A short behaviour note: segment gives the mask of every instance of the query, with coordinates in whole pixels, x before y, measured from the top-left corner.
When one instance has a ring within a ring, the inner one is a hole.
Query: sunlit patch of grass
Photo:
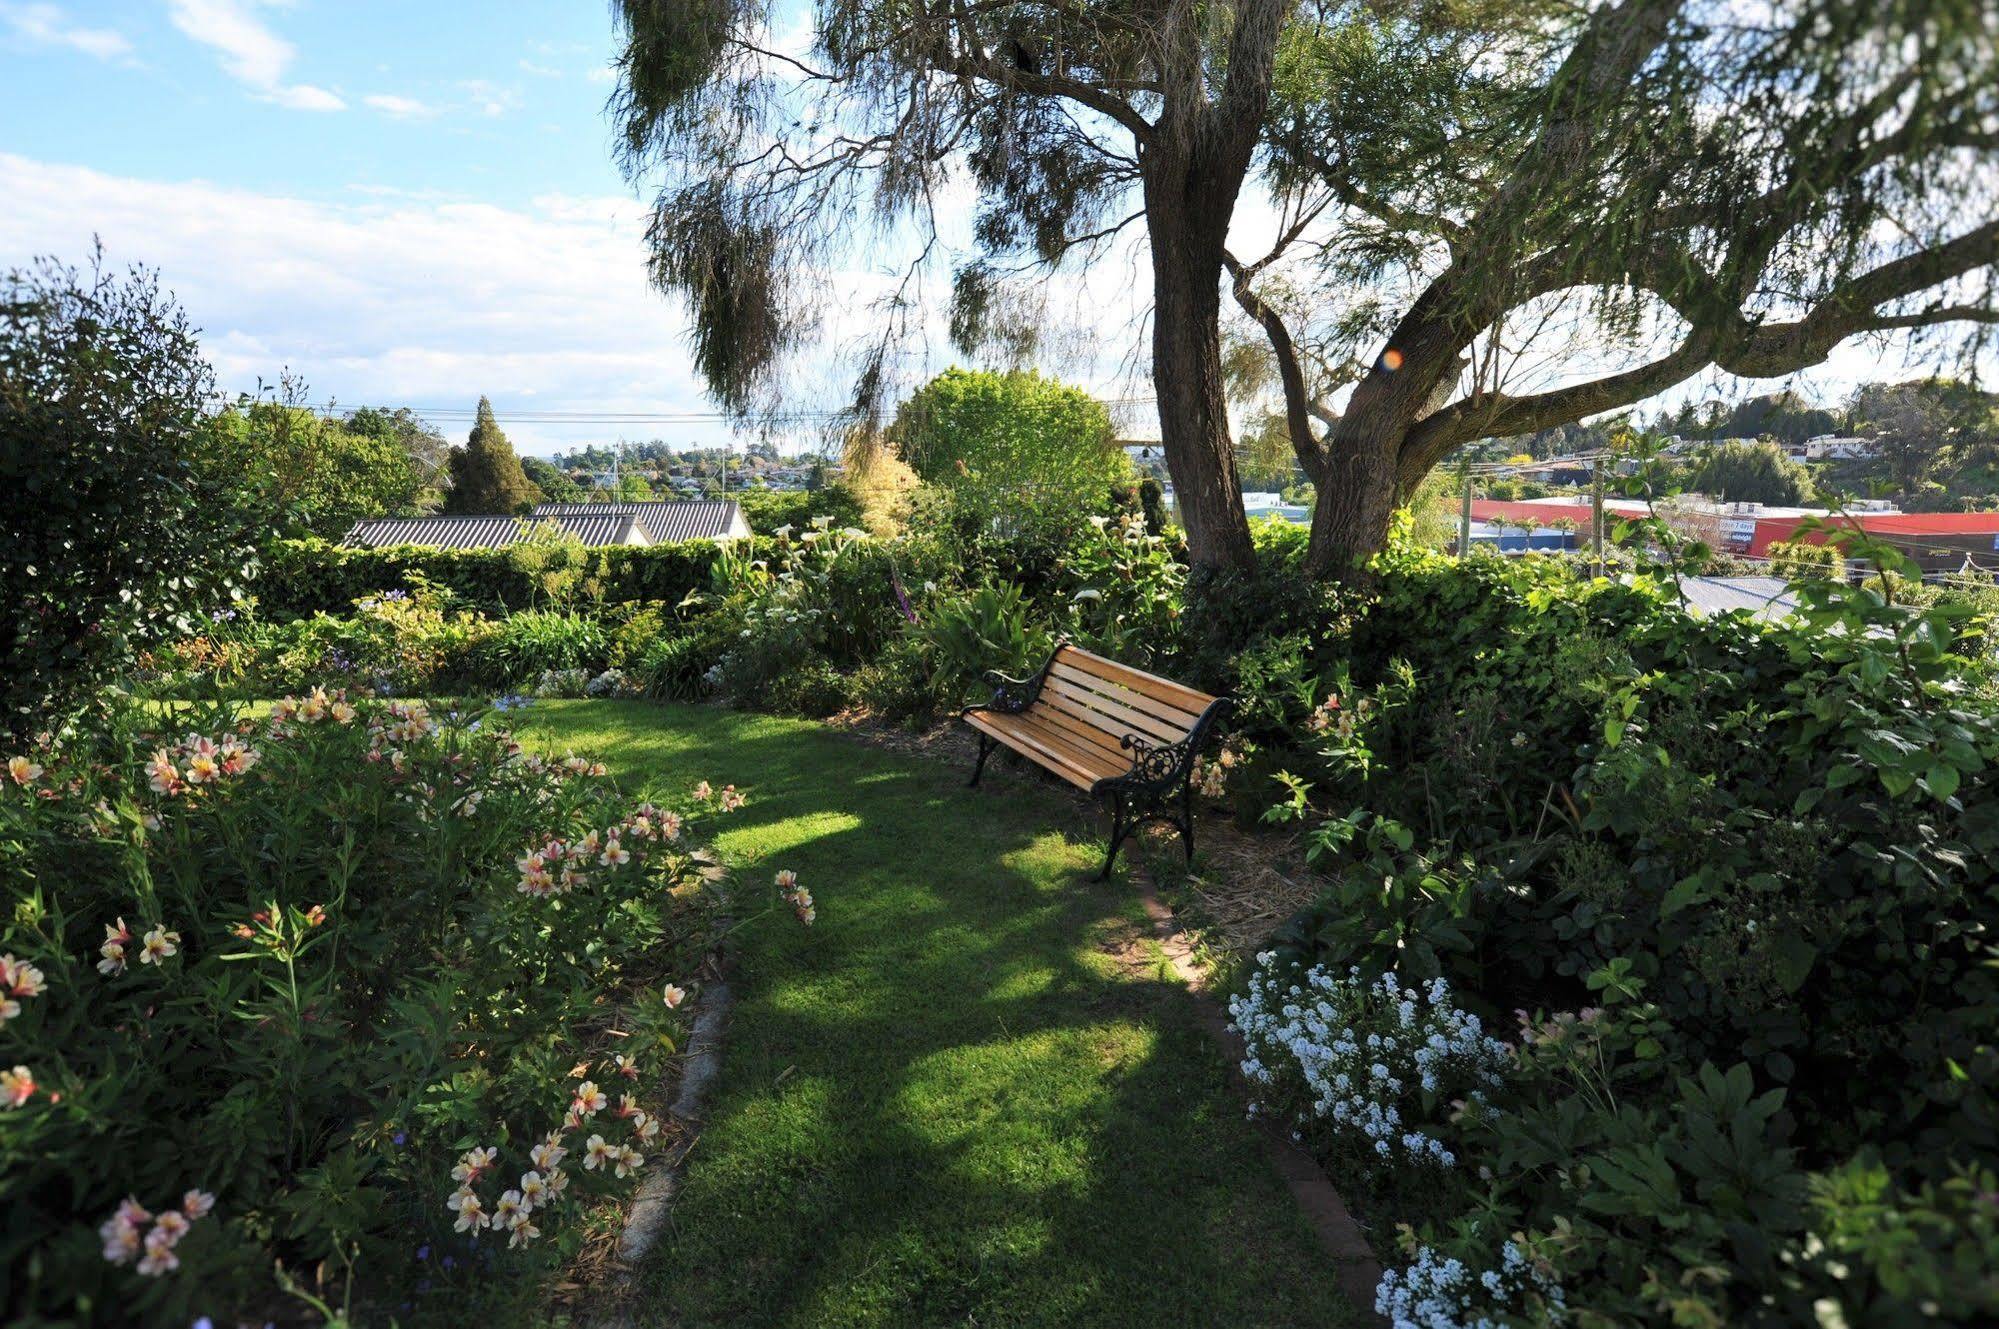
[[[644,1276],[647,1315],[673,1326],[1340,1325],[1354,1320],[1326,1260],[1263,1157],[1187,996],[1164,972],[1119,962],[1104,949],[1144,923],[1128,886],[1092,882],[1101,847],[1072,797],[1036,788],[965,790],[960,771],[867,747],[818,725],[706,709],[575,701],[537,704],[521,727],[529,741],[600,755],[633,790],[734,782],[751,800],[716,839],[721,850],[761,872],[794,868],[819,902],[816,928],[768,918],[737,935],[736,997],[723,1072],[667,1235]]]

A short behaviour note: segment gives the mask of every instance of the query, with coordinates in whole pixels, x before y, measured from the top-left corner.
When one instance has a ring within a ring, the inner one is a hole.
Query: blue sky
[[[337,204],[366,189],[440,192],[516,207],[550,191],[582,195],[621,192],[603,116],[613,39],[609,4],[529,0],[477,4],[372,0],[260,3],[255,0],[61,0],[0,0],[0,117],[9,149],[37,158],[82,163],[113,174],[209,180]]]
[[[608,3],[508,0],[508,4],[399,0],[0,0],[0,199],[0,266],[45,253],[81,259],[96,234],[114,262],[155,265],[194,317],[225,389],[249,389],[289,368],[309,381],[312,399],[467,410],[484,392],[502,413],[583,410],[637,414],[713,412],[688,363],[679,310],[644,284],[644,208],[614,167],[605,108],[614,38]],[[525,418],[508,426],[518,447],[538,451],[619,437],[715,442],[729,435],[720,424],[554,424]]]
[[[0,0],[0,268],[46,253],[79,260],[99,236],[112,262],[154,265],[192,314],[225,390],[249,390],[289,369],[308,381],[314,401],[416,406],[454,435],[480,394],[489,395],[519,448],[539,452],[622,437],[708,444],[731,438],[689,365],[682,310],[645,284],[645,205],[616,171],[605,109],[615,42],[609,4],[596,0]],[[1144,364],[1148,284],[1137,234],[1093,272],[1049,282],[1050,342],[1068,347],[1055,369],[1107,398],[1132,402],[1122,422],[1135,436],[1156,436]],[[850,356],[877,320],[870,301],[891,289],[894,255],[859,247],[817,283],[825,298],[820,335],[795,368],[787,407],[804,415],[841,400],[851,380]],[[1793,382],[1827,399],[1843,396],[1856,381],[1913,372],[1895,348],[1862,343],[1841,348],[1827,366]],[[951,363],[936,289],[904,378],[912,382]],[[1265,200],[1246,194],[1236,219],[1250,253],[1277,216]],[[1666,398],[1768,389],[1707,375]],[[556,422],[559,413],[708,416],[709,420]],[[786,0],[776,44],[803,50],[799,5]],[[818,428],[802,423],[783,442],[792,449],[821,444]]]

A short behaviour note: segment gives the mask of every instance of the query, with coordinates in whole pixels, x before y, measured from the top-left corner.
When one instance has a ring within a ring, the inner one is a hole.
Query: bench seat
[[[1191,766],[1212,726],[1225,716],[1232,703],[1063,642],[1031,680],[992,674],[996,687],[992,702],[966,709],[961,716],[979,735],[980,751],[971,782],[975,786],[994,747],[1007,747],[1079,789],[1110,802],[1113,837],[1103,874],[1110,872],[1123,839],[1146,820],[1164,820],[1180,828],[1188,857],[1192,857]]]

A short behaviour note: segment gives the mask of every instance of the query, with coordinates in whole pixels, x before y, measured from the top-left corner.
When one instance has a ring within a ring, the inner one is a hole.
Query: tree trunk
[[[1219,323],[1224,236],[1240,174],[1224,189],[1200,171],[1154,167],[1146,182],[1154,289],[1152,371],[1166,461],[1175,486],[1180,519],[1187,533],[1190,562],[1196,567],[1252,568],[1255,559],[1235,466],[1222,368]]]
[[[1385,546],[1398,498],[1396,457],[1399,438],[1382,437],[1378,432],[1339,438],[1327,454],[1324,481],[1317,486],[1306,569],[1314,576],[1354,584],[1366,582],[1366,561]]]

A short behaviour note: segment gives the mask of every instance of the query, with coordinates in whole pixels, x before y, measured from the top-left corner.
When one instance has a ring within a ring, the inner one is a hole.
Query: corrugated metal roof
[[[1798,608],[1798,603],[1784,578],[1755,576],[1729,577],[1694,576],[1683,578],[1680,583],[1689,609],[1698,614],[1723,613],[1741,609],[1750,610],[1756,618],[1774,621],[1788,616]]]
[[[565,519],[571,516],[610,513],[635,517],[653,542],[664,543],[698,539],[719,539],[748,533],[736,502],[723,500],[684,501],[676,500],[639,500],[596,503],[543,503],[534,509],[535,516]]]
[[[638,518],[628,513],[597,512],[555,515],[527,520],[511,515],[474,515],[376,519],[357,522],[344,539],[347,545],[372,548],[406,545],[456,549],[487,549],[503,547],[521,540],[536,521],[549,521],[587,545],[617,545],[648,542]]]

